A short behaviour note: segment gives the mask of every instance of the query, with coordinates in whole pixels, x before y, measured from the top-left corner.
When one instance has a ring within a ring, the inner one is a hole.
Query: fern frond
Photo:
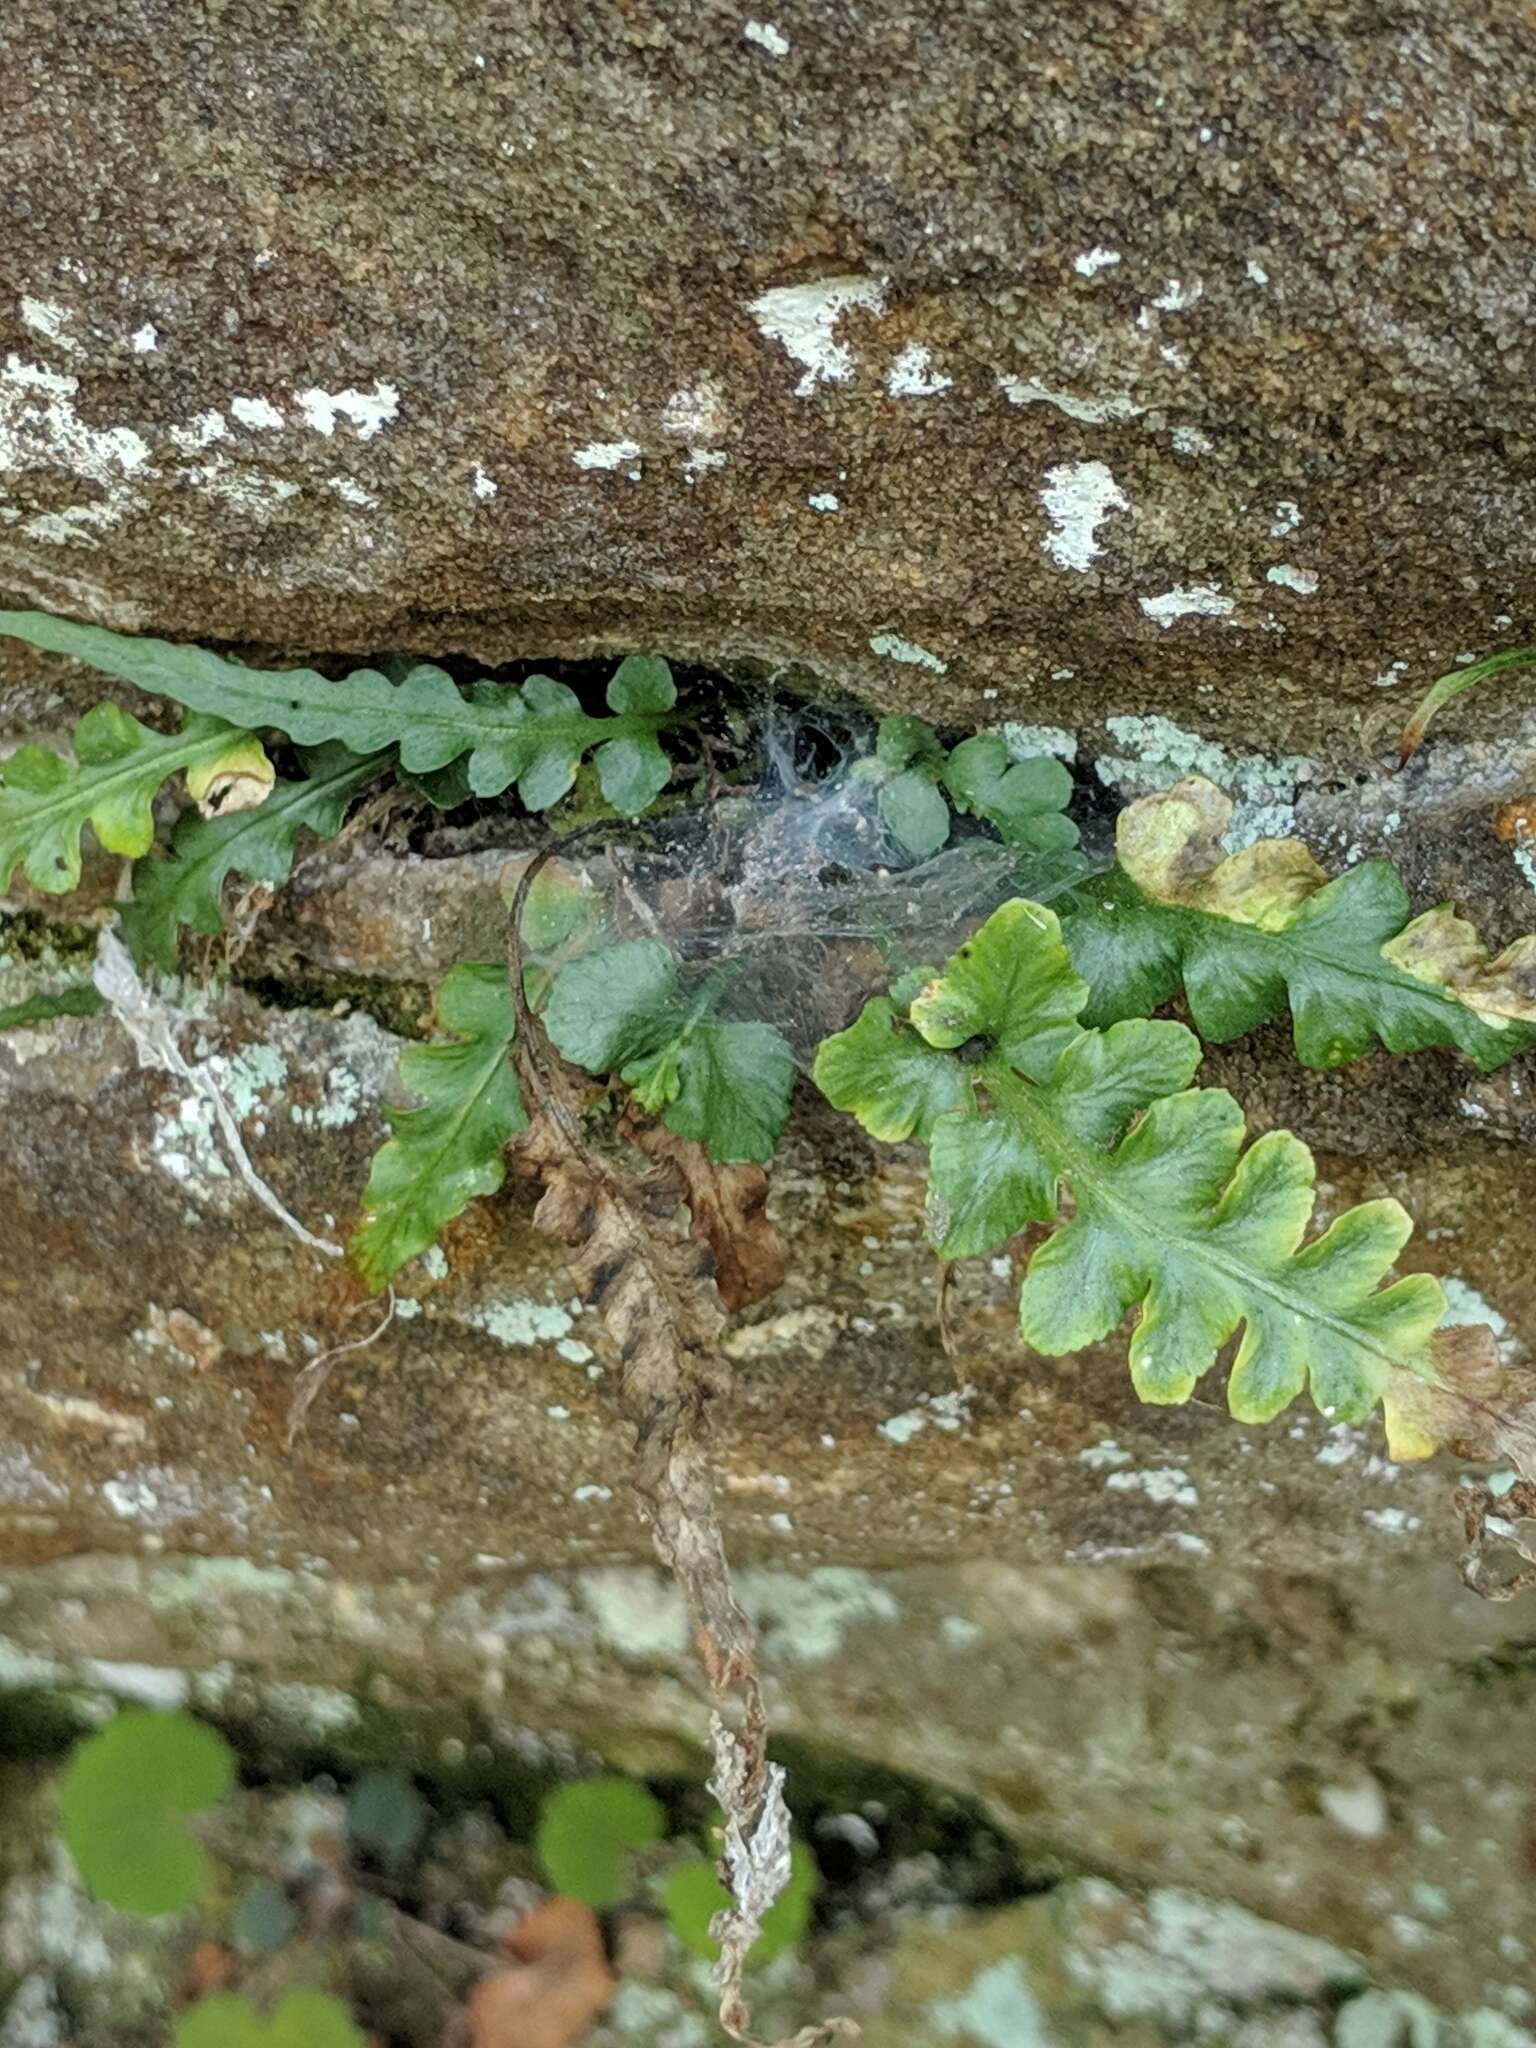
[[[1129,1360],[1136,1391],[1147,1402],[1183,1403],[1233,1334],[1244,1331],[1228,1383],[1229,1407],[1240,1420],[1268,1421],[1309,1385],[1318,1408],[1335,1420],[1359,1421],[1376,1405],[1394,1371],[1427,1371],[1425,1354],[1446,1307],[1439,1282],[1423,1274],[1381,1285],[1412,1230],[1407,1213],[1393,1200],[1373,1201],[1340,1215],[1322,1235],[1304,1243],[1315,1200],[1313,1157],[1289,1132],[1271,1132],[1245,1148],[1244,1113],[1227,1092],[1188,1087],[1202,1055],[1198,1039],[1179,1023],[1134,1019],[1101,1031],[1076,1028],[1089,991],[1073,967],[1054,913],[1022,899],[1002,906],[899,1016],[874,1010],[819,1051],[814,1076],[830,1100],[876,1133],[887,1128],[889,1052],[872,1060],[859,1044],[882,1030],[899,1044],[911,1038],[947,1057],[965,1092],[963,1107],[930,1123],[928,1227],[943,1257],[993,1252],[1032,1222],[1058,1226],[1030,1260],[1019,1297],[1022,1338],[1045,1355],[1064,1355],[1106,1338],[1135,1310]],[[1063,1191],[1072,1196],[1073,1220],[1060,1223]]]
[[[1075,886],[1058,905],[1071,961],[1092,989],[1082,1020],[1094,1026],[1148,1014],[1182,990],[1197,1028],[1208,1041],[1224,1042],[1291,1012],[1297,1057],[1307,1066],[1326,1069],[1359,1058],[1378,1042],[1394,1053],[1457,1047],[1487,1072],[1536,1043],[1536,939],[1526,938],[1491,962],[1470,928],[1443,906],[1412,920],[1409,896],[1394,867],[1382,859],[1364,861],[1330,880],[1299,839],[1264,841],[1223,859],[1220,848],[1233,806],[1215,784],[1190,776],[1170,790],[1129,805],[1117,821],[1117,867]]]
[[[258,761],[271,774],[257,740],[221,718],[192,714],[176,734],[158,734],[116,705],[106,702],[83,716],[72,735],[73,760],[38,745],[23,745],[0,764],[0,891],[7,890],[18,865],[32,885],[44,893],[63,894],[78,886],[81,873],[81,835],[88,824],[105,851],[134,858],[147,852],[154,839],[153,802],[165,780],[184,771],[195,795],[208,789],[224,768],[248,774]]]
[[[793,1053],[779,1032],[765,1023],[724,1021],[714,1013],[730,973],[728,968],[687,989],[666,946],[654,941],[631,941],[585,953],[563,967],[555,979],[544,1014],[545,1029],[561,1054],[595,1075],[618,1073],[647,1114],[656,1115],[678,1136],[701,1143],[714,1163],[764,1162],[771,1156],[785,1123],[794,1075]]]
[[[375,1156],[363,1200],[363,1221],[348,1246],[355,1265],[372,1291],[382,1289],[406,1261],[431,1247],[441,1230],[476,1198],[493,1193],[504,1181],[503,1147],[528,1123],[521,1094],[508,1058],[515,1031],[515,1010],[505,963],[463,963],[450,971],[435,995],[436,1016],[451,1042],[404,1047],[398,1064],[401,1086],[420,1099],[418,1106],[388,1111],[392,1135]]]
[[[207,818],[191,812],[179,822],[169,857],[140,861],[133,870],[133,896],[119,913],[124,938],[140,968],[151,963],[170,973],[176,969],[178,932],[182,926],[212,935],[222,927],[221,899],[224,882],[234,872],[251,881],[279,886],[289,878],[299,829],[306,828],[325,839],[338,831],[351,798],[382,773],[384,756],[360,759],[336,744],[307,757],[308,777],[299,782],[278,781],[260,806]]]
[[[38,994],[0,1009],[0,1031],[22,1028],[33,1028],[61,1017],[84,1017],[98,1014],[107,1007],[105,1000],[91,983],[72,986],[51,994]]]
[[[530,676],[520,687],[484,680],[463,696],[444,669],[417,664],[397,683],[379,670],[361,669],[336,682],[308,669],[261,671],[195,646],[130,636],[42,613],[0,611],[0,632],[79,660],[147,691],[252,728],[273,728],[308,746],[336,740],[361,757],[398,744],[402,766],[412,774],[430,774],[467,755],[467,785],[475,797],[497,796],[515,782],[528,810],[546,810],[570,789],[583,755],[593,749],[603,797],[628,817],[644,812],[670,777],[670,767],[657,736],[670,722],[676,695],[668,665],[657,657],[635,656],[621,662],[607,688],[608,718],[589,715],[569,687],[547,676]]]

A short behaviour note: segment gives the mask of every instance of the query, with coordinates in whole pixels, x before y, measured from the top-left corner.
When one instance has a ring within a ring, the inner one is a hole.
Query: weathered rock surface
[[[1267,1431],[1237,1429],[1213,1401],[1170,1412],[1137,1407],[1118,1347],[1056,1363],[1018,1348],[1006,1260],[967,1271],[959,1295],[960,1358],[940,1349],[914,1163],[888,1162],[808,1098],[775,1171],[774,1208],[791,1244],[789,1283],[729,1337],[740,1392],[721,1424],[723,1519],[763,1636],[781,1726],[981,1793],[1000,1821],[1045,1852],[1151,1882],[1191,1883],[1362,1949],[1397,1978],[1470,2001],[1504,1979],[1528,1912],[1527,1619],[1476,1602],[1454,1579],[1453,1466],[1391,1467],[1375,1430],[1332,1428],[1308,1408]],[[628,1762],[691,1767],[703,1715],[681,1610],[647,1564],[603,1335],[510,1187],[402,1276],[396,1318],[371,1347],[343,1358],[295,1449],[283,1442],[292,1379],[318,1348],[367,1334],[375,1313],[347,1316],[330,1262],[299,1247],[220,1163],[198,1101],[138,1069],[116,1024],[98,1017],[0,1039],[0,1183],[6,1190],[0,1521],[11,1679],[36,1677],[58,1659],[185,1669],[225,1707],[231,1684],[282,1677],[354,1694],[375,1673],[409,1699],[474,1702],[536,1727],[568,1729]],[[270,1010],[236,991],[202,1002],[188,1050],[214,1061],[258,1169],[311,1228],[345,1230],[367,1166],[396,1042],[366,1015]],[[1424,1226],[1411,1259],[1455,1278],[1460,1313],[1496,1312],[1512,1344],[1535,1320],[1528,1154],[1463,1114],[1460,1152],[1425,1158],[1387,1062],[1373,1085],[1326,1077],[1340,1149],[1323,1154],[1328,1210],[1368,1192],[1399,1192]],[[1266,1077],[1294,1070],[1246,1045],[1230,1056],[1261,1110]],[[1450,1902],[1426,1922],[1414,1887]]]
[[[420,0],[387,11],[253,0],[207,25],[167,0],[18,2],[0,30],[0,587],[8,596],[122,625],[282,648],[465,651],[491,658],[637,645],[808,670],[884,701],[913,697],[974,723],[980,704],[1055,718],[1188,706],[1202,689],[1217,734],[1312,750],[1381,703],[1378,682],[1425,677],[1527,625],[1531,611],[1535,52],[1518,9],[1418,0],[1390,12],[1307,3],[1240,17],[1174,5],[778,5],[761,21],[732,5],[484,9]]]
[[[1425,902],[1455,894],[1501,944],[1532,925],[1529,875],[1486,829],[1493,804],[1530,791],[1536,734],[1491,706],[1398,783],[1364,768],[1427,676],[1526,628],[1532,605],[1532,44],[1509,9],[1410,0],[1391,14],[1291,5],[1245,21],[1173,7],[776,8],[768,21],[725,10],[238,7],[211,33],[163,0],[19,2],[0,34],[0,596],[134,628],[272,651],[536,657],[645,644],[975,723],[1026,719],[1116,799],[1200,766],[1278,831],[1297,818],[1329,861],[1390,851]],[[939,1347],[913,1162],[887,1161],[805,1099],[774,1182],[793,1278],[730,1339],[742,1386],[720,1444],[726,1516],[787,1728],[974,1789],[1025,1840],[1132,1881],[1196,1886],[1368,1954],[1390,1980],[1467,2008],[1529,1974],[1529,1621],[1458,1588],[1450,1465],[1396,1472],[1373,1431],[1332,1431],[1312,1413],[1249,1433],[1211,1406],[1140,1410],[1116,1346],[1058,1365],[1018,1350],[1003,1262],[965,1275],[957,1365]],[[312,1683],[343,1717],[373,1682],[693,1768],[703,1713],[676,1606],[647,1566],[602,1337],[511,1188],[404,1277],[395,1322],[339,1368],[294,1452],[282,1440],[292,1378],[320,1348],[368,1334],[325,1261],[298,1248],[221,1166],[200,1113],[99,1019],[0,1038],[0,1547],[10,1679],[102,1665],[181,1670],[214,1707],[272,1678]],[[504,848],[411,859],[368,836],[307,864],[239,963],[250,987],[209,995],[187,1044],[215,1061],[259,1169],[311,1227],[347,1229],[397,1046],[357,1001],[397,1024],[452,960],[502,945]],[[1398,1194],[1421,1226],[1409,1260],[1455,1280],[1458,1311],[1536,1345],[1532,1059],[1483,1078],[1444,1056],[1302,1075],[1277,1030],[1225,1050],[1206,1072],[1317,1145],[1328,1213],[1365,1194]],[[100,684],[6,647],[0,734],[57,737]],[[8,928],[0,1004],[57,974]],[[63,915],[101,915],[119,880],[101,861]]]

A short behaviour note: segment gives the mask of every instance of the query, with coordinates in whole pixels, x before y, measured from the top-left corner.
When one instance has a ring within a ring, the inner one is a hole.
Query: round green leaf
[[[609,709],[616,714],[637,713],[658,714],[671,710],[676,700],[676,692],[669,665],[662,657],[635,654],[622,661],[608,684],[606,696]]]
[[[931,779],[915,769],[896,776],[879,790],[878,804],[884,822],[902,847],[915,858],[924,859],[937,852],[947,841],[950,829],[950,816],[948,804]]]
[[[599,1909],[619,1905],[627,1894],[627,1852],[657,1840],[663,1832],[664,1816],[659,1804],[644,1787],[624,1778],[611,1776],[558,1787],[543,1801],[536,1840],[537,1853],[549,1884],[558,1892]]]
[[[943,751],[932,728],[923,719],[910,715],[897,715],[881,720],[877,730],[875,759],[885,769],[898,771],[918,762],[936,765],[943,759]]]
[[[618,737],[598,747],[594,758],[604,799],[624,816],[633,818],[643,815],[671,777],[671,764],[657,741],[650,733]]]
[[[153,1917],[193,1904],[204,1890],[210,1872],[202,1850],[185,1828],[185,1816],[210,1808],[229,1792],[235,1781],[234,1755],[219,1733],[188,1715],[127,1708],[76,1749],[63,1777],[59,1795],[63,1838],[86,1884],[95,1895],[115,1908]]]
[[[287,1992],[268,2016],[261,2015],[243,1995],[223,1993],[204,1999],[182,2016],[173,2039],[173,2048],[364,2048],[364,2037],[335,1998],[323,1993],[297,1990]]]

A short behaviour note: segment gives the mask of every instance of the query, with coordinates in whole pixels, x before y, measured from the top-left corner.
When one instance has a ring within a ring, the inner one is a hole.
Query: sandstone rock
[[[1241,22],[1160,2],[1127,21],[1107,0],[1032,11],[784,2],[758,23],[733,6],[485,13],[418,0],[390,12],[251,4],[211,35],[170,1],[19,3],[5,23],[0,584],[8,596],[124,626],[280,648],[533,655],[637,645],[807,673],[974,723],[980,706],[1060,722],[1199,702],[1220,735],[1305,751],[1344,737],[1394,676],[1406,687],[1521,630],[1531,614],[1531,48],[1508,8],[1417,0],[1378,23],[1317,5]]]
[[[1111,805],[1197,765],[1233,787],[1254,830],[1301,828],[1331,861],[1390,851],[1425,900],[1459,895],[1502,943],[1531,926],[1529,878],[1485,825],[1536,771],[1536,728],[1493,694],[1402,781],[1367,772],[1428,676],[1527,630],[1531,597],[1530,39],[1505,9],[1411,0],[1369,28],[1318,5],[1240,23],[1179,8],[815,7],[515,11],[250,5],[211,34],[165,0],[18,2],[0,33],[0,598],[284,658],[414,651],[493,662],[654,645],[673,655],[973,724],[1021,719]],[[959,1372],[938,1346],[913,1162],[874,1152],[805,1099],[774,1180],[794,1277],[730,1339],[743,1385],[720,1442],[725,1516],[784,1726],[970,1789],[1041,1856],[1227,1898],[1469,2007],[1529,1966],[1522,1617],[1480,1608],[1454,1581],[1453,1466],[1395,1473],[1374,1432],[1329,1430],[1312,1414],[1240,1433],[1215,1408],[1139,1409],[1115,1345],[1057,1364],[1019,1351],[1003,1264],[965,1275]],[[0,1038],[0,1514],[8,1677],[156,1686],[220,1710],[355,1715],[362,1671],[417,1702],[471,1701],[634,1759],[696,1770],[703,1713],[676,1600],[648,1569],[601,1337],[512,1188],[403,1278],[396,1322],[339,1370],[294,1453],[282,1444],[291,1381],[310,1356],[371,1326],[222,1167],[201,1115],[99,1019]],[[345,1232],[382,1119],[397,1026],[452,959],[500,946],[506,847],[420,859],[366,838],[309,864],[239,964],[251,984],[192,999],[259,1170],[314,1229]],[[1302,1075],[1277,1030],[1222,1051],[1205,1073],[1317,1143],[1329,1206],[1390,1191],[1421,1225],[1414,1253],[1514,1347],[1536,1343],[1531,1060],[1482,1079],[1444,1058]],[[5,646],[0,734],[60,737],[101,684]],[[15,943],[0,1001],[57,983],[63,956]],[[1370,1831],[1341,1829],[1327,1794],[1366,1775],[1384,1791]],[[104,860],[61,915],[103,918],[120,879]]]

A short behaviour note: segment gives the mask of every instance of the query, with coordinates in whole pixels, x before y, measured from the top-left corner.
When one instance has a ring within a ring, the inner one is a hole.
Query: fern
[[[229,768],[247,772],[265,757],[252,735],[210,715],[188,716],[178,734],[158,734],[112,703],[99,705],[80,720],[72,736],[73,761],[36,744],[21,747],[0,765],[0,891],[7,890],[18,865],[34,887],[48,894],[65,894],[80,884],[82,832],[89,823],[104,850],[133,858],[147,852],[154,839],[153,802],[162,785],[174,774],[185,771],[193,796],[205,795],[214,778]]]
[[[928,859],[947,843],[952,826],[946,792],[957,811],[984,819],[1012,846],[1035,853],[1062,852],[1077,847],[1078,828],[1063,812],[1072,792],[1071,776],[1057,760],[1040,757],[1014,762],[1002,733],[988,730],[962,742],[948,756],[930,725],[916,716],[898,715],[880,721],[874,753],[855,762],[854,775],[876,786],[878,811],[893,837],[913,859]]]
[[[589,715],[569,687],[547,676],[531,676],[520,687],[484,680],[463,696],[445,671],[428,663],[415,666],[397,683],[379,670],[359,669],[338,683],[308,669],[261,671],[197,647],[126,635],[37,612],[0,612],[0,630],[51,652],[67,655],[200,711],[238,719],[250,728],[273,728],[306,745],[336,740],[361,757],[398,744],[402,767],[413,775],[432,773],[467,755],[467,790],[476,797],[498,796],[515,782],[521,802],[533,812],[547,809],[569,791],[584,753],[594,749],[602,796],[619,812],[633,817],[647,809],[671,774],[657,734],[671,723],[676,694],[668,665],[657,657],[631,656],[619,665],[607,688],[608,718]]]
[[[1202,1050],[1180,1023],[1130,1020],[1102,1031],[1077,1028],[1089,990],[1073,969],[1055,915],[1024,900],[999,909],[912,1002],[906,1018],[875,1019],[896,1039],[912,1038],[949,1061],[964,1083],[965,1104],[929,1120],[929,1229],[943,1257],[993,1251],[1031,1224],[1060,1225],[1029,1262],[1019,1301],[1023,1340],[1048,1356],[1073,1352],[1103,1339],[1138,1309],[1130,1350],[1132,1380],[1143,1401],[1184,1402],[1239,1326],[1244,1330],[1228,1384],[1229,1407],[1242,1421],[1268,1421],[1310,1384],[1315,1403],[1333,1419],[1359,1421],[1376,1405],[1394,1369],[1417,1370],[1446,1305],[1438,1281],[1421,1274],[1380,1286],[1412,1228],[1400,1204],[1384,1199],[1345,1212],[1322,1236],[1302,1245],[1315,1197],[1312,1155],[1291,1133],[1271,1132],[1244,1150],[1244,1115],[1225,1091],[1189,1089]],[[867,1018],[821,1047],[814,1076],[830,1100],[876,1132],[889,1126],[889,1062],[869,1062],[851,1041],[872,1028]],[[1059,1224],[1063,1187],[1076,1205],[1072,1221]]]
[[[404,1048],[398,1072],[402,1086],[420,1099],[419,1106],[387,1112],[393,1135],[375,1155],[363,1199],[364,1218],[349,1247],[354,1263],[371,1290],[381,1290],[406,1261],[429,1248],[441,1230],[476,1198],[493,1193],[504,1181],[503,1147],[528,1121],[508,1056],[515,1029],[515,1013],[505,964],[465,963],[453,968],[436,993],[437,1020],[453,1042]]]
[[[277,887],[289,879],[298,831],[304,827],[325,838],[337,833],[352,796],[378,777],[384,764],[381,756],[361,759],[335,744],[307,757],[308,777],[299,782],[279,781],[260,806],[210,818],[189,814],[178,824],[171,857],[135,864],[132,898],[120,912],[123,935],[140,967],[153,963],[169,973],[176,969],[178,931],[183,925],[210,935],[222,930],[221,892],[230,873]]]
[[[22,1028],[33,1028],[61,1017],[84,1017],[98,1014],[106,1008],[105,1000],[91,983],[73,986],[51,994],[37,994],[0,1009],[0,1031]]]
[[[786,1119],[794,1074],[794,1055],[780,1033],[764,1023],[723,1021],[714,1013],[732,970],[717,971],[696,988],[686,989],[665,945],[642,939],[585,953],[559,971],[544,1011],[544,1026],[560,1054],[596,1075],[617,1072],[646,1112],[660,1117],[678,1136],[700,1142],[715,1163],[765,1161],[772,1155]]]
[[[1190,777],[1170,791],[1130,805],[1117,822],[1118,866],[1073,888],[1059,908],[1073,966],[1092,988],[1083,1021],[1095,1026],[1150,1013],[1182,989],[1196,1027],[1211,1042],[1225,1042],[1291,1011],[1297,1056],[1308,1066],[1325,1069],[1358,1058],[1379,1042],[1395,1054],[1455,1046],[1488,1071],[1536,1043],[1536,939],[1525,939],[1490,963],[1469,928],[1441,906],[1410,922],[1410,899],[1395,869],[1386,860],[1366,860],[1330,881],[1299,839],[1265,841],[1223,860],[1218,849],[1233,809],[1228,799],[1204,778]]]

